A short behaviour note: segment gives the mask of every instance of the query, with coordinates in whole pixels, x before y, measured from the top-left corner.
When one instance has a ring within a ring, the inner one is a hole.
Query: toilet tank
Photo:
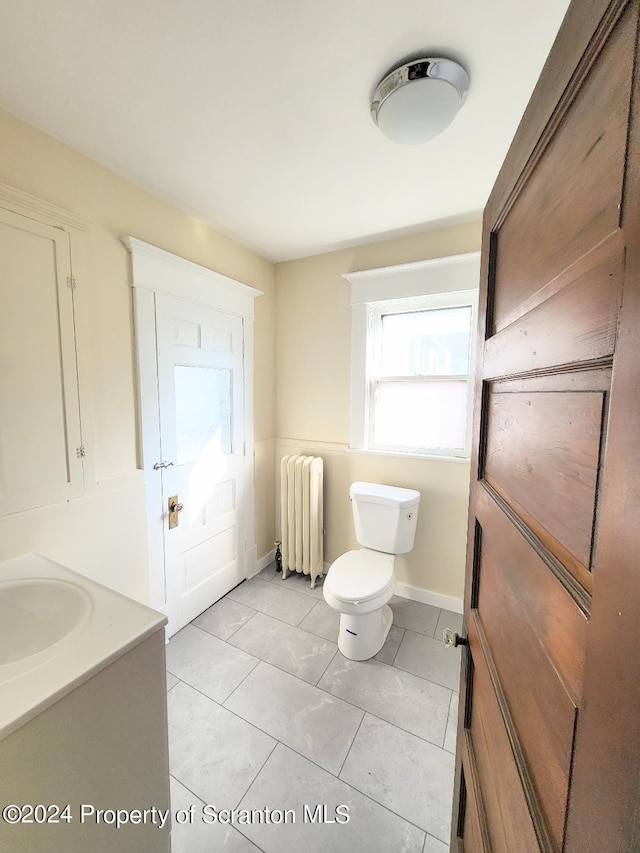
[[[391,554],[402,554],[410,552],[414,543],[420,495],[419,491],[386,485],[361,482],[354,482],[350,489],[356,537],[359,544],[366,548]]]

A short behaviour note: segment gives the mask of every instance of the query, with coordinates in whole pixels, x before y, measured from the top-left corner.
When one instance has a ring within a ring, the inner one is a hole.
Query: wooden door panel
[[[547,600],[538,602],[538,612],[545,603],[549,610],[556,613],[555,654],[547,650],[546,637],[539,637],[535,608],[528,609],[530,601],[538,596],[535,579],[540,573],[549,574],[549,570],[508,520],[504,525],[496,524],[502,535],[497,535],[491,524],[483,529],[483,541],[479,569],[478,615],[499,681],[499,690],[509,711],[519,746],[531,774],[536,793],[556,846],[560,850],[564,822],[577,707],[555,664],[565,646],[581,649],[584,635],[580,624],[575,636],[570,632],[577,607],[553,576],[545,586],[552,596]],[[567,671],[571,680],[576,679],[570,666]],[[493,513],[502,513],[494,504]],[[513,541],[522,538],[521,547]],[[562,616],[567,616],[567,625],[563,623]]]
[[[618,225],[622,194],[631,80],[634,32],[619,28],[605,47],[562,120],[562,127],[549,142],[534,169],[522,187],[499,230],[496,243],[497,267],[494,297],[494,333],[510,324],[520,313],[520,307],[527,299],[615,230]]]
[[[480,824],[476,806],[476,801],[469,796],[466,803],[465,813],[464,818],[463,833],[468,843],[473,850],[483,851],[488,849],[484,844],[482,836]]]
[[[511,745],[511,739],[493,687],[486,656],[481,649],[481,641],[477,623],[472,619],[469,626],[468,642],[472,661],[471,675],[469,731],[476,763],[475,769],[484,804],[491,846],[495,853],[538,853],[539,849],[529,806]],[[468,792],[471,774],[468,770],[465,774]]]
[[[452,850],[579,853],[592,850],[628,853],[640,849],[640,680],[636,671],[640,650],[640,431],[640,62],[638,56],[640,4],[629,0],[574,0],[485,211],[484,223],[464,624],[468,645],[462,673]]]
[[[616,230],[606,240],[561,275],[553,284],[553,292],[545,291],[547,298],[519,319],[488,339],[484,351],[484,378],[500,377],[544,370],[557,372],[558,367],[610,358],[614,352],[621,295],[624,261],[624,245],[621,232]]]
[[[514,500],[586,567],[590,567],[604,398],[603,392],[489,393],[486,416],[487,428],[485,478]]]
[[[465,736],[462,742],[462,777],[461,782],[463,807],[459,816],[461,833],[470,849],[484,853],[489,853],[492,849],[487,822],[486,814],[480,793],[481,789],[477,775],[477,765],[470,736],[465,730]],[[465,772],[469,774],[470,784],[466,785]]]
[[[512,597],[522,622],[516,622],[512,629],[505,629],[506,656],[511,656],[509,645],[520,624],[526,624],[546,656],[553,671],[561,681],[573,703],[578,704],[582,695],[582,691],[587,625],[588,597],[581,596],[578,600],[570,593],[579,591],[576,586],[569,591],[564,584],[570,579],[549,553],[543,560],[544,549],[540,542],[535,549],[531,547],[530,534],[524,525],[519,529],[484,488],[477,499],[477,516],[481,533],[481,544],[476,560],[474,584],[474,611],[478,611],[482,623],[488,626],[489,635],[499,632],[499,622],[513,619],[513,615],[497,613],[497,625],[491,625],[491,612],[497,608],[492,600],[498,580],[489,573],[499,572],[506,590]],[[528,679],[535,679],[537,675],[526,668],[526,658],[522,657],[516,662]]]

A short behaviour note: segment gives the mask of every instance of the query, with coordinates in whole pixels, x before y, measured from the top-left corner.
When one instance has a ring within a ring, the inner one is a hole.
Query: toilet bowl
[[[413,547],[420,493],[414,490],[367,483],[353,483],[350,490],[357,541],[365,547],[347,552],[338,558],[330,567],[323,585],[323,594],[327,603],[341,614],[338,641],[339,650],[347,658],[360,661],[373,657],[382,649],[393,621],[393,613],[388,604],[395,590],[394,562],[396,554],[407,553]]]
[[[393,621],[393,615],[388,603],[395,589],[394,563],[396,558],[392,555],[363,548],[345,553],[332,564],[323,586],[324,598],[330,606],[341,613],[338,646],[344,656],[353,660],[364,660],[376,655],[383,646]]]

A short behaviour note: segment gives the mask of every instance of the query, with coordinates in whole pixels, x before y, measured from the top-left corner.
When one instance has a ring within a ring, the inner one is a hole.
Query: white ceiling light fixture
[[[371,114],[374,121],[387,138],[400,144],[413,145],[425,142],[436,136],[448,127],[466,99],[469,87],[469,78],[464,68],[456,62],[445,58],[425,57],[406,63],[387,74],[375,89],[371,105]]]

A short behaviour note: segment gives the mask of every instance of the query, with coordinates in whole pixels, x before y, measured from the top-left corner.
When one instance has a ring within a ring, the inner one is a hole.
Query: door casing
[[[163,294],[242,318],[244,327],[244,432],[245,438],[243,523],[245,534],[244,560],[248,578],[256,573],[257,559],[254,518],[253,338],[254,300],[261,295],[261,291],[132,237],[127,237],[122,240],[131,253],[133,273],[132,280],[138,377],[139,447],[139,467],[143,470],[146,489],[146,502],[148,553],[149,605],[162,612],[167,613],[167,599],[164,560],[163,527],[165,520],[160,471],[153,468],[154,464],[161,462],[157,371],[155,307],[155,294]]]

